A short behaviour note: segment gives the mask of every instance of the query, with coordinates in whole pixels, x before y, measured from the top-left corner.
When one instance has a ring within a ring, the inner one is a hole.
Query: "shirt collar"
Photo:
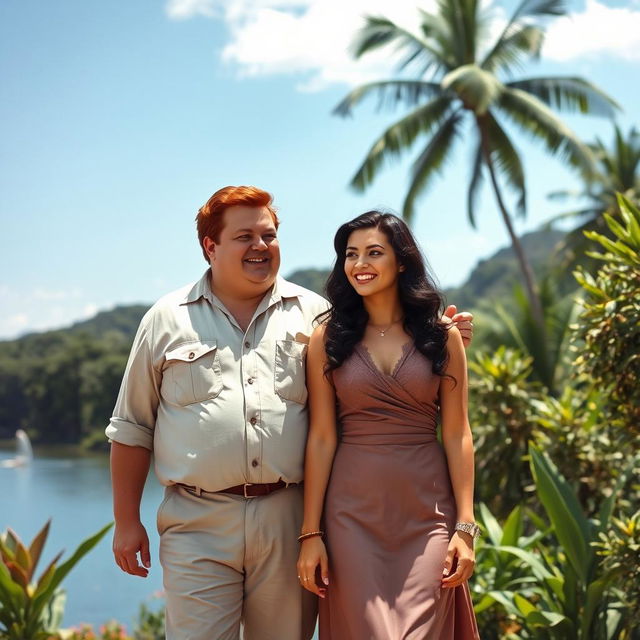
[[[201,278],[194,284],[184,297],[183,304],[187,304],[195,302],[202,298],[204,298],[212,304],[220,305],[219,301],[213,293],[211,289],[211,269],[209,268],[205,272]],[[278,275],[268,295],[269,305],[277,302],[282,299],[298,297],[301,293],[302,289],[297,285],[286,280]]]

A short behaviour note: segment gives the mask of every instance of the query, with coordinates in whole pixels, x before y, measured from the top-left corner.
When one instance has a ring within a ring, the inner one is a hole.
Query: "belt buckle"
[[[243,494],[246,499],[247,497],[247,499],[256,497],[257,496],[247,494],[247,487],[252,486],[253,486],[254,483],[244,483],[243,486]]]

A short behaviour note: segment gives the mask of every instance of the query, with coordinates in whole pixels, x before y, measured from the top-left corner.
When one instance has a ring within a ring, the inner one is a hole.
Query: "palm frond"
[[[542,141],[548,151],[553,155],[558,155],[580,170],[588,178],[595,173],[594,155],[592,151],[537,97],[519,89],[506,86],[496,103],[500,110],[524,131],[530,134],[534,139]]]
[[[480,191],[483,181],[483,153],[481,140],[478,140],[473,156],[472,172],[467,194],[467,212],[469,221],[474,230],[476,227],[476,218],[475,213]]]
[[[517,206],[518,212],[523,217],[526,213],[526,186],[523,166],[519,155],[509,137],[490,111],[483,119],[486,123],[489,151],[494,165],[500,174],[505,178],[508,185],[517,192],[518,196]]]
[[[453,141],[458,133],[459,125],[463,117],[463,109],[460,108],[453,112],[437,131],[412,166],[411,183],[403,205],[403,218],[410,224],[415,214],[415,203],[418,196],[426,191],[436,173],[440,171],[453,148]]]
[[[366,157],[350,182],[352,187],[360,191],[364,190],[374,179],[385,160],[396,157],[411,146],[419,134],[428,133],[445,120],[452,106],[451,98],[447,96],[441,96],[418,108],[399,121],[390,126],[376,141],[370,149]]]
[[[534,95],[548,105],[559,110],[576,111],[612,118],[615,114],[616,109],[620,109],[618,103],[595,85],[579,77],[565,77],[556,76],[532,78],[506,83],[508,87],[521,90]]]
[[[441,57],[441,53],[428,42],[422,39],[415,34],[401,27],[391,20],[381,16],[367,16],[365,24],[357,33],[350,48],[352,55],[357,59],[368,53],[389,45],[394,44],[397,50],[405,51],[405,57],[399,66],[400,69],[405,68],[410,62],[421,61],[425,70],[434,67],[438,69],[443,68],[443,61]]]
[[[394,107],[401,103],[413,107],[424,99],[428,99],[443,93],[442,89],[438,83],[409,80],[391,80],[364,84],[351,91],[333,110],[334,114],[344,117],[352,114],[352,109],[363,100],[372,94],[377,94],[378,102],[378,111],[384,107]]]
[[[539,57],[544,39],[544,31],[538,26],[529,24],[521,25],[516,24],[511,27],[510,33],[496,41],[493,48],[485,56],[480,66],[488,71],[495,72],[499,70],[508,74],[514,69],[520,69],[528,59]]]

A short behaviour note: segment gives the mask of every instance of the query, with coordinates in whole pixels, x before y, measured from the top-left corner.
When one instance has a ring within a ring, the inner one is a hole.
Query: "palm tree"
[[[578,218],[579,225],[567,235],[559,249],[566,254],[566,264],[573,264],[577,255],[582,256],[589,242],[584,235],[584,231],[595,231],[607,235],[611,235],[604,218],[605,213],[619,218],[619,211],[616,194],[620,193],[637,206],[640,206],[640,132],[633,126],[626,137],[616,124],[612,146],[608,147],[599,139],[589,146],[597,162],[597,172],[580,192],[564,190],[552,193],[548,197],[555,199],[564,199],[570,197],[579,198],[587,202],[582,208],[558,215],[555,220],[570,218]]]
[[[524,170],[520,156],[498,116],[503,116],[517,127],[542,143],[549,152],[590,176],[594,163],[591,150],[554,114],[550,107],[612,117],[617,104],[599,88],[579,77],[541,77],[513,80],[512,73],[530,59],[539,57],[544,35],[541,19],[565,14],[563,0],[522,0],[494,41],[488,38],[491,16],[479,0],[439,0],[436,13],[422,11],[419,32],[414,33],[383,17],[369,17],[354,41],[355,58],[391,44],[404,54],[398,71],[417,70],[418,79],[408,77],[366,84],[351,91],[334,110],[343,117],[368,95],[377,94],[381,104],[403,105],[411,109],[408,114],[392,125],[375,141],[350,183],[355,189],[364,190],[372,183],[385,161],[398,156],[413,146],[420,135],[427,137],[412,167],[409,187],[403,206],[403,215],[410,223],[414,214],[417,197],[425,191],[452,152],[456,138],[460,137],[466,123],[472,127],[474,143],[471,179],[468,188],[467,206],[470,223],[475,227],[475,207],[484,174],[488,173],[498,206],[518,260],[536,323],[543,328],[544,317],[533,273],[516,233],[502,193],[501,182],[516,192],[518,213],[526,214],[526,192]]]

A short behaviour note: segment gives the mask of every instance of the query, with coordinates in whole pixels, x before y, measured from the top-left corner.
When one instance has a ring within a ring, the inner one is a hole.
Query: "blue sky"
[[[1,0],[0,17],[0,338],[64,325],[120,303],[147,302],[198,277],[205,267],[198,247],[192,218],[213,191],[227,184],[256,184],[272,192],[280,212],[284,275],[297,268],[328,266],[332,259],[331,241],[338,224],[376,205],[400,210],[412,155],[388,169],[365,195],[350,191],[348,181],[374,138],[401,113],[378,113],[367,103],[348,121],[331,116],[331,110],[352,85],[390,75],[389,55],[377,56],[359,65],[349,60],[348,39],[365,12],[384,13],[411,25],[416,2],[372,0],[135,0],[113,3],[78,0]],[[617,119],[624,129],[640,122],[640,1],[589,0],[572,4],[572,17],[551,23],[541,63],[528,67],[522,75],[579,74],[596,83],[618,100],[624,110]],[[506,238],[490,193],[484,192],[478,231],[471,230],[466,220],[465,199],[469,151],[463,138],[445,172],[421,201],[414,229],[442,285],[461,283],[478,260],[505,244]],[[516,139],[525,159],[529,192],[529,217],[517,223],[519,232],[535,228],[563,207],[546,199],[548,191],[579,185],[559,160],[555,160],[518,135]],[[584,139],[611,138],[611,123],[594,118],[573,116],[564,118]]]

